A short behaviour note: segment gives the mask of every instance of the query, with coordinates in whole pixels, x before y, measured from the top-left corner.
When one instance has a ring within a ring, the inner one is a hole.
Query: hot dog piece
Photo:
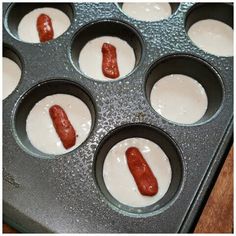
[[[50,40],[53,39],[54,35],[54,33],[52,25],[51,19],[48,15],[44,14],[41,14],[37,19],[37,28],[40,40],[40,42],[45,42]]]
[[[118,65],[117,62],[117,58],[116,49],[113,45],[108,43],[104,43],[102,47],[103,58],[102,63],[102,69],[104,76],[114,79],[114,78],[118,78],[120,74],[119,73]]]
[[[156,194],[158,191],[158,184],[156,179],[153,173],[145,159],[143,157],[141,153],[138,148],[134,147],[131,147],[126,150],[126,155],[128,166],[130,171],[133,176],[139,190],[142,195],[152,196]]]
[[[53,122],[53,124],[57,133],[65,148],[68,149],[75,145],[76,139],[76,135],[75,131],[68,118],[64,110],[58,105],[53,105],[49,110],[50,115]]]

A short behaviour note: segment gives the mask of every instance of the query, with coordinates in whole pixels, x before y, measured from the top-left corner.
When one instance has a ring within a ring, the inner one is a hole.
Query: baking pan
[[[196,21],[207,18],[218,19],[233,27],[233,5],[229,3],[171,3],[172,15],[167,19],[156,22],[146,22],[133,19],[122,12],[120,3],[3,3],[3,54],[18,63],[22,70],[22,77],[15,91],[3,101],[3,208],[4,220],[23,232],[98,233],[168,233],[192,231],[206,200],[215,178],[225,158],[225,154],[232,140],[233,114],[233,57],[219,57],[206,53],[194,45],[185,32]],[[134,208],[120,204],[110,195],[105,186],[102,175],[102,167],[106,154],[115,143],[128,137],[143,137],[157,143],[166,153],[169,158],[172,170],[172,181],[167,193],[160,201],[148,207]],[[44,154],[34,148],[28,140],[25,129],[27,115],[36,102],[49,94],[66,93],[76,96],[86,103],[92,115],[92,128],[88,137],[78,148],[64,155],[54,156]],[[160,116],[150,105],[149,97],[152,86],[160,78],[171,73],[182,73],[193,77],[201,83],[208,96],[208,109],[201,120],[191,125],[182,125],[171,122]],[[84,75],[80,70],[78,63],[79,52],[88,40],[105,35],[115,36],[127,41],[134,50],[136,58],[135,68],[130,74],[120,79],[106,82],[93,80]],[[48,6],[57,8],[65,12],[71,18],[71,25],[63,35],[49,42],[32,44],[19,41],[17,34],[17,25],[24,15],[35,8]]]

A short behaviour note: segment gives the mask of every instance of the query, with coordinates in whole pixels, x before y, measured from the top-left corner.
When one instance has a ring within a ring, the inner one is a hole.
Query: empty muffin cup
[[[128,124],[130,125],[120,127],[113,131],[103,139],[96,153],[95,174],[98,186],[103,194],[109,202],[111,204],[121,210],[123,210],[129,213],[150,213],[158,210],[168,204],[174,197],[178,191],[182,180],[182,163],[180,159],[180,155],[178,149],[172,140],[162,131],[153,127],[143,124]],[[126,152],[129,147],[135,147],[139,149],[154,175],[158,183],[158,190],[156,194],[152,196],[142,195],[139,190],[131,173],[128,166]]]
[[[94,123],[95,112],[92,100],[85,90],[75,83],[57,79],[59,80],[52,80],[41,83],[40,86],[35,86],[22,97],[18,103],[14,115],[14,127],[16,138],[22,147],[31,154],[40,157],[51,157],[70,152],[76,148],[88,138]]]
[[[45,42],[56,38],[63,34],[67,30],[70,25],[73,18],[73,10],[71,4],[63,3],[15,3],[10,6],[7,12],[6,19],[6,24],[11,34],[20,40],[26,42],[30,43],[34,43]]]
[[[188,35],[194,44],[206,52],[218,56],[227,56],[225,57],[233,56],[233,5],[226,3],[200,3],[195,5],[190,9],[186,18],[185,28]]]
[[[170,121],[181,124],[197,124],[208,120],[215,115],[221,104],[223,96],[223,86],[220,77],[213,67],[209,65],[204,61],[194,56],[181,54],[177,55],[172,55],[162,58],[152,65],[147,74],[146,81],[146,93],[151,105],[158,114]]]
[[[142,54],[142,41],[137,31],[126,23],[115,21],[101,21],[91,23],[85,26],[76,34],[72,44],[71,55],[72,60],[77,69],[89,78],[102,81],[113,81],[117,79],[123,78],[135,70],[141,60]],[[115,66],[109,64],[107,69],[112,70],[115,68],[119,71],[116,76],[112,77],[106,74],[104,70],[106,67],[106,57],[110,62],[113,61]],[[112,48],[114,57],[110,51],[111,56],[109,60],[109,55],[105,55],[104,46],[109,44]]]

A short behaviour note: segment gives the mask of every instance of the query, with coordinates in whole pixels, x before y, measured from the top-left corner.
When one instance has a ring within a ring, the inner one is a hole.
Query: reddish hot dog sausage
[[[64,110],[58,105],[52,105],[54,106],[50,107],[49,112],[54,126],[56,131],[62,142],[64,147],[67,149],[75,145],[76,139],[76,135],[75,131],[68,118]]]
[[[37,28],[40,40],[40,42],[45,42],[49,40],[53,39],[54,35],[54,33],[52,25],[51,19],[48,15],[44,14],[41,14],[37,19]]]
[[[158,184],[156,179],[148,164],[137,147],[131,147],[126,150],[126,156],[129,169],[134,178],[136,183],[139,190],[142,195],[152,196],[156,194],[158,191]]]
[[[118,67],[117,60],[116,48],[112,45],[108,43],[104,43],[102,47],[103,58],[102,63],[102,69],[103,73],[106,77],[114,79],[115,78],[119,77],[119,71]]]

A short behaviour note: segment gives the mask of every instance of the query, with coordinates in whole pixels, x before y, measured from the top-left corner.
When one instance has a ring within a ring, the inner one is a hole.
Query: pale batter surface
[[[102,36],[104,37],[99,37],[92,40],[87,43],[83,48],[80,53],[79,58],[79,65],[82,72],[89,77],[96,80],[100,80],[111,81],[116,79],[111,79],[104,76],[102,70],[102,60],[103,56],[101,51],[103,43],[109,43],[116,47],[117,61],[118,66],[120,75],[117,79],[126,75],[130,73],[133,69],[135,65],[135,55],[133,50],[126,41],[119,39],[121,38],[108,36]]]
[[[7,97],[14,91],[18,84],[20,80],[21,76],[21,70],[20,68],[15,62],[8,58],[4,57],[3,56],[2,72],[3,70],[2,78],[3,82],[2,84],[3,88],[2,89],[3,95],[3,99],[5,99]]]
[[[59,10],[58,9],[45,7],[46,8],[38,8],[30,12],[23,17],[18,26],[18,35],[21,40],[25,42],[34,43],[39,43],[40,41],[38,34],[37,27],[37,19],[40,14],[44,14],[48,15],[51,19],[52,21],[52,25],[54,32],[54,38],[56,38],[61,35],[67,30],[70,25],[70,20],[68,16],[63,12]]]
[[[150,99],[152,107],[161,115],[167,119],[174,122],[186,124],[191,124],[196,122],[203,117],[207,109],[208,101],[206,93],[202,85],[192,78],[185,75],[179,74],[172,74],[164,77],[157,81],[154,85],[151,92]]]
[[[103,173],[104,181],[108,190],[115,199],[124,204],[135,207],[142,207],[150,205],[158,201],[164,196],[168,189],[171,181],[172,173],[170,164],[168,158],[161,148],[156,144],[148,139],[140,138],[128,138],[114,145],[108,153],[105,160],[103,168]],[[158,193],[153,196],[145,196],[140,193],[133,177],[128,167],[125,153],[128,148],[133,146],[138,148],[147,162],[157,180],[158,184]]]
[[[123,12],[127,14],[129,16],[138,20],[149,21],[159,21],[168,18],[172,13],[171,9],[170,4],[166,3],[146,3],[142,2],[138,3],[133,3],[129,2],[131,3],[123,3],[122,8]]]
[[[205,20],[202,20],[197,22],[191,26],[188,32],[188,34],[190,38],[198,47],[207,52],[213,54],[217,56],[233,56],[233,30],[231,27],[224,23],[220,21],[209,19]]]
[[[44,153],[57,155],[66,153],[71,151],[80,145],[88,136],[91,129],[91,115],[89,110],[85,103],[76,97],[70,95],[64,94],[55,94],[44,98],[34,105],[27,118],[26,123],[26,129],[28,137],[32,145],[36,148]],[[49,112],[50,107],[54,105],[58,105],[62,107],[66,113],[69,120],[74,128],[77,135],[76,142],[74,146],[69,149],[65,149],[53,125]]]

